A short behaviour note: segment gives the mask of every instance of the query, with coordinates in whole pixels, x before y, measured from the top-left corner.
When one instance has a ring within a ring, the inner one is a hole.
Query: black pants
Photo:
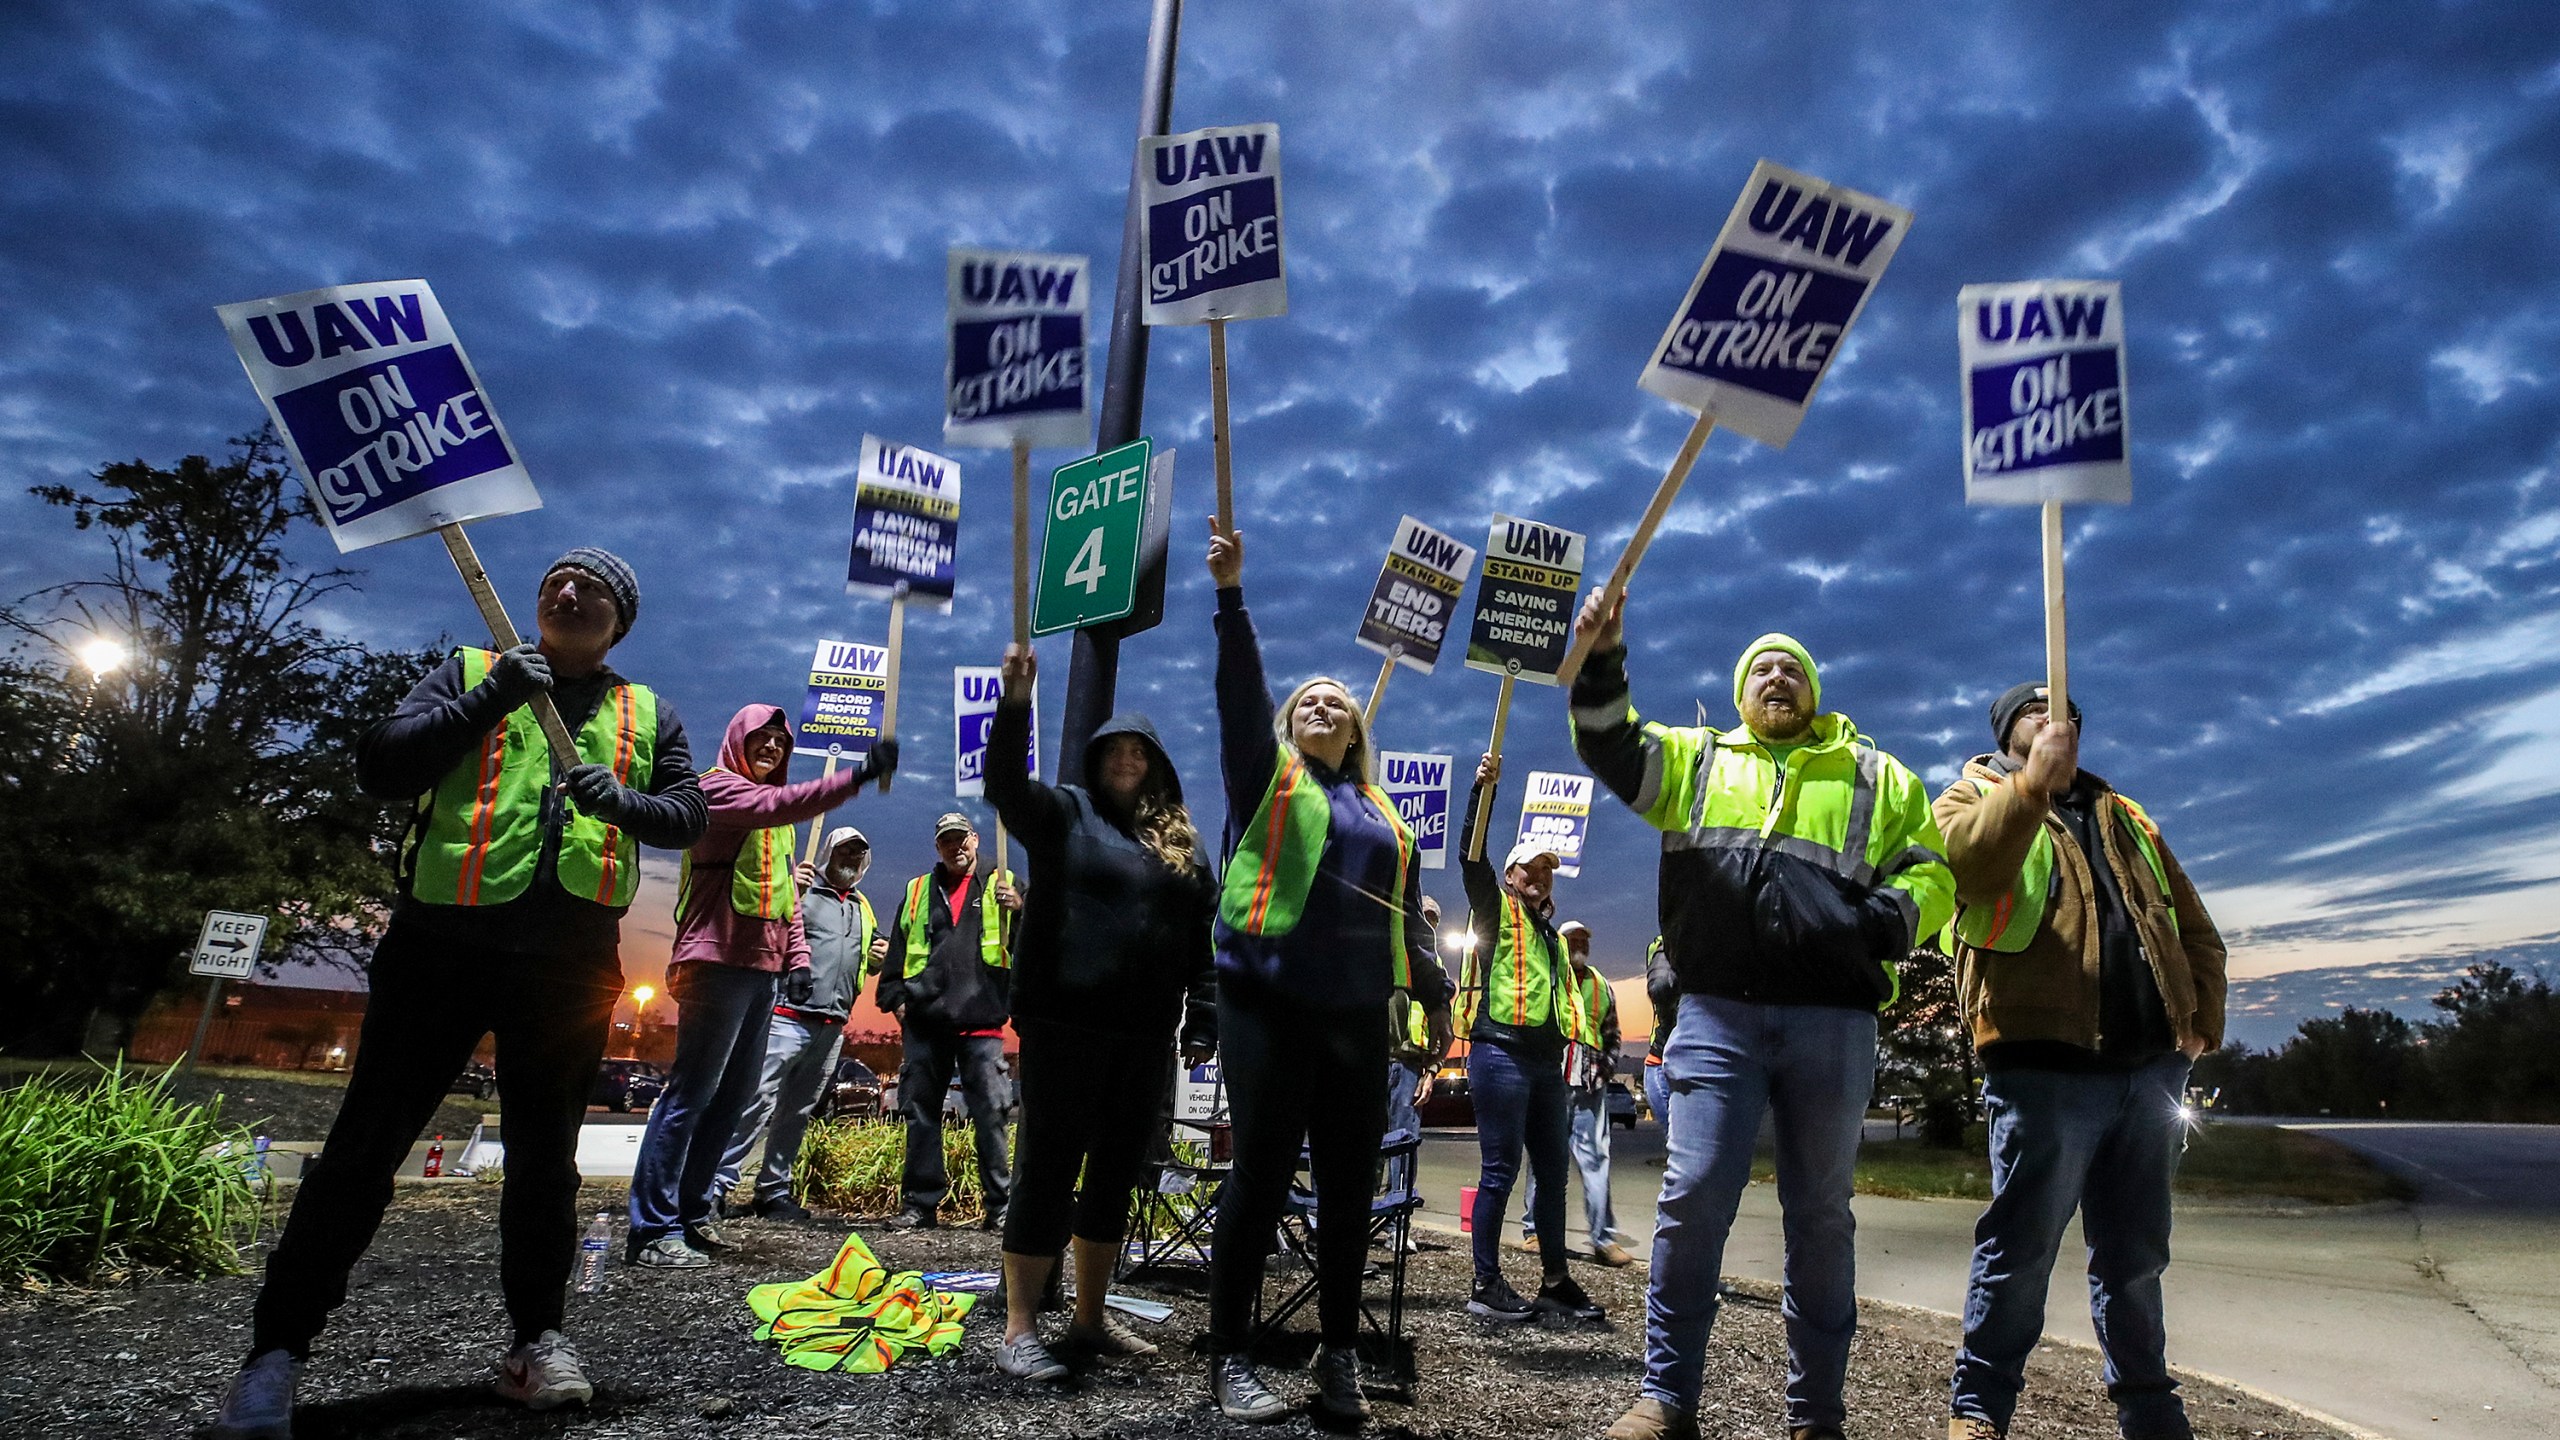
[[[1210,1343],[1219,1352],[1242,1349],[1248,1340],[1267,1256],[1304,1143],[1317,1202],[1318,1311],[1323,1344],[1343,1348],[1358,1342],[1360,1288],[1367,1264],[1368,1226],[1385,1123],[1388,1038],[1379,1007],[1321,1010],[1227,992],[1218,998],[1221,1057],[1233,1124],[1234,1162],[1220,1195],[1210,1279]]]
[[[1171,1033],[1149,1041],[1056,1023],[1017,1019],[1021,1100],[1012,1202],[1006,1212],[1003,1249],[1013,1254],[1059,1255],[1069,1238],[1116,1246],[1125,1236],[1131,1196],[1152,1138],[1162,1128]]]
[[[1007,1210],[1011,1186],[1008,1128],[1012,1107],[1012,1084],[1005,1065],[1002,1036],[968,1036],[908,1028],[903,1033],[898,1098],[906,1128],[901,1183],[904,1206],[931,1215],[948,1196],[949,1182],[943,1146],[943,1111],[946,1092],[956,1071],[960,1080],[964,1107],[972,1126],[984,1207],[991,1216]]]
[[[271,1254],[255,1308],[252,1355],[279,1348],[302,1357],[345,1296],[349,1273],[373,1239],[391,1199],[395,1172],[485,1033],[495,1031],[497,1083],[504,1103],[506,1159],[500,1214],[502,1289],[519,1344],[561,1327],[578,1238],[576,1144],[622,982],[615,952],[569,955],[461,949],[395,919],[376,950],[358,1056],[324,1148],[306,1173],[282,1236]]]

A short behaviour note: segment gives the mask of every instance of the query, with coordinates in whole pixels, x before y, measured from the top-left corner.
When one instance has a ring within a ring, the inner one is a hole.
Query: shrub
[[[900,1179],[904,1155],[904,1123],[893,1119],[817,1122],[808,1127],[797,1162],[796,1187],[803,1199],[860,1216],[886,1216],[903,1208]],[[943,1127],[944,1157],[951,1188],[939,1214],[946,1223],[970,1224],[984,1215],[984,1200],[975,1151],[974,1126],[963,1124]]]
[[[40,1077],[0,1093],[0,1278],[20,1283],[56,1280],[85,1285],[147,1269],[194,1277],[240,1270],[238,1246],[255,1232],[258,1204],[248,1172],[254,1144],[245,1128],[222,1124],[219,1103],[183,1106],[169,1096],[164,1080],[143,1081],[117,1066],[89,1081]]]

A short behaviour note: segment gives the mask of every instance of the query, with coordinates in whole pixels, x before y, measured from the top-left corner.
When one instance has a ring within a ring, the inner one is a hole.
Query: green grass
[[[259,1206],[241,1158],[252,1144],[245,1128],[223,1123],[220,1104],[184,1104],[159,1083],[116,1067],[78,1076],[37,1076],[0,1091],[0,1282],[96,1284],[146,1270],[190,1276],[231,1273],[240,1269],[238,1246],[255,1232]]]
[[[904,1123],[899,1120],[819,1121],[808,1128],[797,1163],[795,1188],[804,1200],[864,1217],[895,1214],[903,1205],[900,1181],[904,1157]],[[944,1159],[951,1188],[938,1214],[943,1223],[966,1225],[984,1217],[984,1199],[975,1150],[974,1126],[963,1124],[943,1127]]]
[[[2216,1123],[2193,1132],[2179,1168],[2174,1192],[2183,1198],[2293,1202],[2317,1205],[2347,1205],[2408,1198],[2409,1187],[2343,1146],[2322,1137],[2266,1126]],[[1991,1191],[1985,1127],[1978,1123],[1968,1128],[1966,1145],[1955,1150],[1928,1146],[1915,1139],[1869,1141],[1860,1149],[1855,1182],[1858,1192],[1896,1198],[1990,1199]],[[1774,1180],[1774,1157],[1765,1149],[1755,1156],[1754,1180]]]
[[[171,1066],[128,1064],[123,1067],[127,1075],[154,1079],[168,1077],[172,1096],[184,1102],[211,1104],[220,1101],[224,1112],[255,1133],[280,1141],[316,1141],[324,1138],[342,1097],[349,1072],[278,1071],[239,1066],[200,1066],[180,1077]],[[98,1061],[79,1058],[63,1060],[0,1059],[0,1091],[31,1078],[48,1077],[65,1084],[89,1084],[102,1072]],[[446,1134],[449,1143],[468,1136],[482,1113],[496,1113],[502,1108],[496,1096],[485,1102],[467,1095],[447,1096],[422,1134]]]

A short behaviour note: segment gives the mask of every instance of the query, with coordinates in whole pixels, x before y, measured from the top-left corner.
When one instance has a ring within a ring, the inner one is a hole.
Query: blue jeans
[[[1610,1191],[1610,1137],[1606,1090],[1572,1090],[1568,1093],[1570,1157],[1582,1184],[1590,1243],[1593,1249],[1618,1240]],[[1524,1238],[1537,1234],[1534,1223],[1536,1188],[1534,1174],[1523,1188],[1524,1224]],[[1554,1243],[1565,1244],[1560,1235]]]
[[[706,962],[684,962],[673,967],[668,988],[681,1007],[676,1054],[663,1093],[652,1109],[636,1165],[628,1205],[629,1245],[635,1250],[658,1238],[699,1225],[713,1216],[714,1182],[738,1118],[757,1091],[778,979],[774,973]]]
[[[1667,1143],[1671,1111],[1670,1092],[1664,1065],[1649,1064],[1643,1067],[1643,1084],[1646,1101],[1655,1122],[1665,1130]]]
[[[791,1196],[795,1164],[813,1110],[827,1081],[832,1077],[844,1033],[844,1026],[803,1019],[797,1015],[776,1014],[772,1019],[756,1092],[738,1120],[713,1185],[713,1203],[728,1196],[738,1183],[759,1131],[771,1123],[752,1196],[758,1205]]]
[[[1387,1068],[1388,1082],[1386,1127],[1388,1132],[1408,1129],[1418,1137],[1423,1129],[1414,1097],[1425,1072],[1420,1066],[1391,1060]],[[1386,1180],[1389,1189],[1410,1189],[1413,1177],[1414,1162],[1410,1159],[1391,1162]]]
[[[1693,1414],[1699,1406],[1709,1332],[1716,1315],[1722,1255],[1750,1169],[1763,1112],[1774,1114],[1777,1176],[1785,1245],[1782,1309],[1789,1353],[1785,1419],[1789,1428],[1844,1423],[1843,1384],[1855,1324],[1853,1168],[1875,1070],[1877,1023],[1874,1013],[1829,1007],[1763,1005],[1685,994],[1663,1066],[1672,1120],[1651,1261],[1644,1394]]]
[[[2165,1327],[2160,1280],[2170,1258],[2171,1183],[2184,1142],[2178,1108],[2190,1066],[2184,1056],[2172,1054],[2123,1073],[2079,1074],[2037,1069],[1993,1069],[1984,1084],[1994,1198],[1979,1222],[1951,1399],[1953,1414],[1984,1418],[2005,1430],[2024,1382],[2023,1367],[2042,1330],[2050,1272],[2072,1212],[2082,1215],[2093,1324],[2104,1355],[2104,1378],[2125,1436],[2186,1436],[2189,1424],[2165,1362]]]
[[[1561,1057],[1532,1058],[1494,1040],[1476,1040],[1470,1045],[1468,1059],[1469,1084],[1479,1135],[1481,1171],[1471,1222],[1475,1276],[1479,1283],[1498,1276],[1500,1232],[1525,1145],[1532,1170],[1539,1182],[1537,1229],[1559,1241],[1551,1250],[1542,1252],[1543,1269],[1559,1272],[1564,1266],[1564,1206],[1568,1168],[1569,1122]]]

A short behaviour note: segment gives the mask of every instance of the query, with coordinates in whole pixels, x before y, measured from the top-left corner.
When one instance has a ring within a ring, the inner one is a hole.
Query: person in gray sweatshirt
[[[758,1090],[731,1139],[713,1187],[723,1215],[799,1220],[808,1218],[792,1191],[793,1170],[812,1110],[836,1065],[849,1012],[866,972],[886,956],[889,941],[859,886],[871,863],[871,846],[860,830],[846,825],[830,831],[821,848],[821,864],[799,867],[800,911],[812,961],[806,971],[793,971],[782,1001],[775,1006]],[[727,1204],[759,1133],[771,1121],[751,1203]]]

